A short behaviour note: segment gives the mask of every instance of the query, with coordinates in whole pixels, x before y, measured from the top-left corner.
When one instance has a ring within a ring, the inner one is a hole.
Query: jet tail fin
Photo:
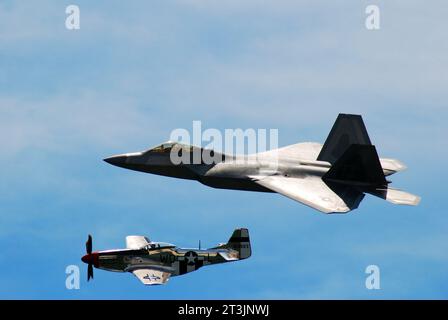
[[[245,259],[251,257],[251,247],[250,242],[249,233],[248,229],[244,228],[238,228],[240,229],[235,229],[231,236],[226,244],[219,245],[217,248],[228,248],[237,251],[239,255],[239,259]]]
[[[362,118],[360,115],[344,114],[339,114],[316,160],[329,162],[333,164],[336,162],[352,144],[372,145]]]
[[[347,184],[352,186],[356,186],[362,189],[366,188],[377,188],[381,186],[386,186],[388,182],[386,180],[384,174],[375,146],[371,145],[351,144],[340,158],[335,162],[327,173],[321,178],[327,183],[336,183]]]
[[[384,172],[374,145],[365,145],[353,144],[347,150],[332,166],[328,172],[322,177],[323,181],[339,195],[344,195],[337,190],[347,190],[353,192],[366,192],[395,204],[410,205],[417,205],[420,201],[420,197],[400,190],[391,188],[387,186],[389,182],[385,178]],[[355,208],[363,197],[349,197],[349,199],[355,199]]]
[[[410,205],[414,206],[418,205],[421,199],[420,197],[404,191],[396,189],[391,188],[388,188],[384,189],[377,189],[375,193],[373,193],[373,194],[382,198],[394,204],[406,205]]]
[[[416,205],[420,202],[420,197],[406,192],[388,187],[388,182],[384,176],[406,169],[405,165],[396,159],[379,159],[375,146],[372,145],[361,115],[339,114],[316,160],[330,162],[332,166],[321,179],[351,207],[356,208],[359,204],[363,197],[364,192],[377,196],[395,204]]]

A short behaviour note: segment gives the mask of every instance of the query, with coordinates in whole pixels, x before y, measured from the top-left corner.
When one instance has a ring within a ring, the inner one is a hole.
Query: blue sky
[[[308,299],[448,298],[448,218],[445,211],[446,149],[448,43],[445,36],[447,9],[443,2],[399,1],[200,1],[7,1],[0,2],[0,237],[0,298],[123,299],[303,298]],[[419,207],[396,206],[368,195],[358,210],[346,215],[327,216],[278,195],[210,189],[195,182],[171,179],[115,168],[101,161],[111,154],[141,150],[168,139],[173,128],[191,129],[193,120],[201,120],[204,128],[278,128],[280,146],[303,141],[323,142],[339,112],[362,114],[373,142],[382,156],[401,159],[409,169],[393,177],[393,185],[423,197]],[[122,248],[127,234],[142,234],[156,240],[194,247],[200,238],[205,247],[227,240],[233,229],[241,225],[250,229],[254,255],[246,261],[210,267],[172,280],[166,286],[144,287],[131,275],[95,270],[95,280],[87,284],[85,267],[80,260],[88,233],[93,234],[94,249]],[[381,8],[381,30],[369,31],[364,28],[365,6],[375,4]],[[81,8],[81,30],[65,30],[65,6],[74,3]],[[81,290],[65,289],[65,266],[72,264],[81,266]],[[381,290],[366,290],[364,269],[372,263],[381,268]]]

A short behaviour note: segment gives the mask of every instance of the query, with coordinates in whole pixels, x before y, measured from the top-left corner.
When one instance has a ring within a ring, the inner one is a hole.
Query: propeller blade
[[[86,243],[86,248],[87,254],[91,254],[92,250],[92,236],[90,235],[89,234],[88,239]]]
[[[88,270],[87,281],[88,281],[92,278],[93,280],[93,267],[91,263],[89,263],[88,266]]]

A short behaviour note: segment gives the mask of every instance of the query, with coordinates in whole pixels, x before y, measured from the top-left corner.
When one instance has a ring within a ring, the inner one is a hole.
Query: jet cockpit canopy
[[[157,146],[150,149],[145,152],[146,153],[150,152],[151,153],[170,153],[173,147],[176,146],[180,149],[184,150],[185,151],[191,151],[189,150],[193,147],[188,145],[172,141],[169,141]]]

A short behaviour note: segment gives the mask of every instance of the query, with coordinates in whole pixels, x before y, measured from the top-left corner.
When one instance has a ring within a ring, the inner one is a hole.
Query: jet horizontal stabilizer
[[[394,204],[406,205],[410,205],[414,206],[418,205],[421,199],[420,197],[404,191],[396,189],[391,188],[387,188],[384,193],[385,193],[385,197],[384,199]]]

